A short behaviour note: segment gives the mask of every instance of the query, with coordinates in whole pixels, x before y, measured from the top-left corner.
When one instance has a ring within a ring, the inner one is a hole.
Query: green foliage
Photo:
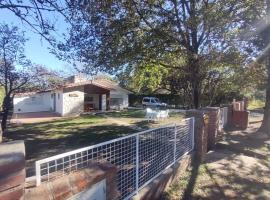
[[[134,72],[134,76],[132,78],[132,87],[135,92],[140,93],[152,93],[160,87],[162,81],[166,76],[168,72],[168,70],[164,67],[160,65],[146,64],[148,65],[143,65],[136,68]]]
[[[265,102],[261,100],[257,99],[253,99],[249,101],[248,105],[248,109],[251,110],[260,109],[264,108],[265,104]]]
[[[113,0],[102,3],[97,0],[91,1],[91,8],[89,4],[82,5],[75,2],[70,9],[70,19],[73,23],[67,42],[58,44],[59,55],[67,59],[77,58],[85,64],[85,71],[91,73],[98,71],[105,71],[113,74],[119,70],[123,72],[126,68],[130,73],[129,77],[121,73],[122,84],[127,84],[138,92],[152,92],[161,85],[174,93],[182,93],[198,108],[201,95],[212,96],[216,89],[211,87],[214,82],[218,82],[222,77],[216,78],[213,72],[220,72],[220,67],[224,69],[233,67],[237,64],[241,66],[245,65],[245,55],[242,55],[239,43],[235,42],[236,37],[242,22],[242,15],[253,6],[248,0],[220,0],[214,1],[204,0],[148,1],[133,1],[127,0],[121,1]],[[166,73],[160,69],[160,65],[166,68]],[[136,78],[136,81],[129,81],[128,77]],[[231,73],[229,69],[223,72]],[[163,77],[168,74],[167,78]]]

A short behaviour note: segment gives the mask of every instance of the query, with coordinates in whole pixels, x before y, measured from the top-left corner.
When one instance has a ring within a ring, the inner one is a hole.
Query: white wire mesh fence
[[[142,188],[163,172],[166,169],[171,166],[183,156],[193,150],[194,146],[194,118],[189,118],[184,120],[180,123],[141,132],[102,143],[44,159],[36,162],[36,180],[38,185],[42,182],[51,180],[74,171],[87,167],[89,163],[102,162],[109,162],[117,166],[118,171],[117,176],[117,181],[118,189],[121,195],[120,199],[128,199],[138,192]]]
[[[227,125],[228,121],[228,107],[222,107],[224,108],[220,108],[220,113],[219,124],[219,128],[221,129],[225,127]]]

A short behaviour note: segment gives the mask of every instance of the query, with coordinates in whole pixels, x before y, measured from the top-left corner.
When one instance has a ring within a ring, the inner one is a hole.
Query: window
[[[93,96],[85,96],[84,99],[84,101],[90,102],[94,101],[94,100]]]
[[[121,98],[111,98],[110,101],[110,105],[112,106],[116,106],[124,104],[123,103],[123,99]]]
[[[51,98],[53,98],[53,96],[55,95],[51,94]]]
[[[145,98],[144,97],[143,102],[150,102],[150,99],[149,98]]]
[[[58,93],[58,99],[60,99],[60,93]]]

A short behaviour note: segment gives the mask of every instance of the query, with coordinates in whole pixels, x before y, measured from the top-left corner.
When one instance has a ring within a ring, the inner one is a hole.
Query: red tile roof
[[[103,89],[115,91],[116,90],[120,90],[127,93],[131,94],[132,92],[121,87],[115,82],[105,79],[97,79],[95,80],[90,80],[74,83],[68,83],[53,89],[41,91],[37,91],[21,93],[16,93],[15,96],[17,97],[28,96],[33,95],[39,93],[43,93],[58,89],[70,88],[75,87],[88,85],[92,85],[103,88]]]

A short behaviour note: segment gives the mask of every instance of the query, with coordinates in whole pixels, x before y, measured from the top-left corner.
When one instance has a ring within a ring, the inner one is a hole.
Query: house
[[[131,92],[121,87],[116,83],[112,81],[104,79],[88,80],[85,79],[80,76],[76,75],[68,78],[66,82],[61,86],[54,89],[44,91],[24,93],[19,93],[15,95],[13,101],[14,109],[14,113],[19,113],[38,112],[49,111],[57,113],[61,115],[61,116],[76,115],[80,114],[84,112],[99,111],[104,111],[112,109],[122,109],[128,107],[128,96]]]

